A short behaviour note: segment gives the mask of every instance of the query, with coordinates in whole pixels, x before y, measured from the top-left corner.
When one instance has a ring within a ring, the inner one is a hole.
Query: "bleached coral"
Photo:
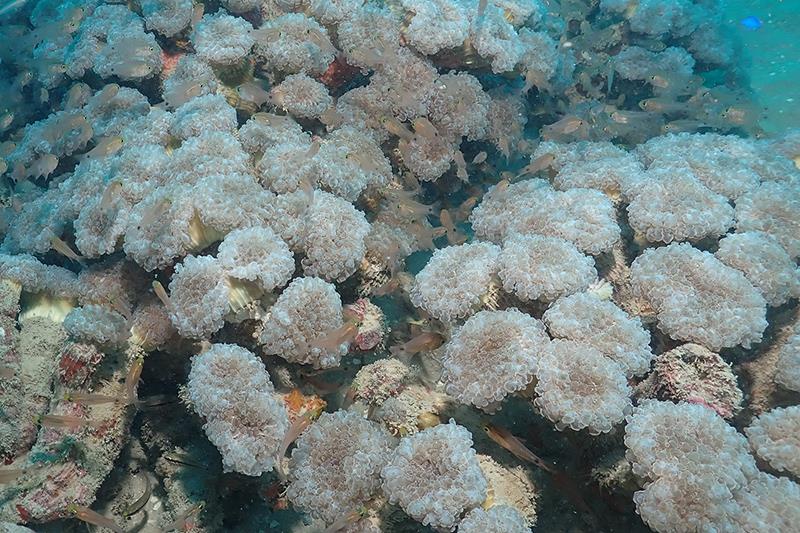
[[[230,288],[226,281],[225,270],[216,259],[206,256],[187,256],[184,261],[176,266],[175,272],[169,285],[171,307],[170,317],[174,326],[181,335],[192,338],[203,338],[219,330],[224,323],[224,317],[229,311]]]
[[[127,339],[129,331],[125,318],[120,314],[100,305],[90,304],[74,309],[66,316],[63,324],[66,331],[76,340],[95,343],[99,345],[109,345],[113,347],[119,347]]]
[[[688,166],[694,176],[698,178],[705,186],[729,199],[734,200],[757,187],[761,179],[769,179],[768,175],[764,173],[765,159],[752,141],[731,135],[678,133],[655,137],[637,147],[636,151],[646,166],[657,168],[661,166],[668,168]]]
[[[350,126],[344,126],[332,132],[321,143],[315,159],[318,165],[319,182],[322,187],[351,202],[357,200],[360,194],[368,187],[380,187],[388,182],[392,174],[391,165],[373,138],[365,133]]]
[[[687,77],[692,75],[695,62],[691,55],[684,48],[669,47],[659,52],[653,52],[638,46],[628,46],[618,54],[614,56],[614,67],[623,79],[634,80],[646,80],[655,73],[668,72],[672,75]]]
[[[28,292],[46,292],[54,295],[75,298],[80,292],[80,286],[77,276],[72,272],[62,267],[43,264],[32,255],[24,254],[11,255],[0,253],[0,274],[3,278],[17,282]]]
[[[370,226],[363,213],[355,208],[350,202],[323,191],[315,191],[313,200],[306,215],[303,248],[305,254],[301,261],[306,276],[318,276],[328,280],[342,281],[351,275],[356,269],[366,252],[364,241],[369,232]]]
[[[483,200],[472,212],[470,219],[477,236],[499,242],[512,233],[533,233],[553,237],[558,237],[574,243],[582,252],[594,255],[607,251],[620,239],[620,229],[616,221],[613,204],[607,196],[600,191],[589,189],[571,189],[567,191],[556,191],[545,180],[532,179],[501,187],[495,186],[488,191]]]
[[[647,400],[640,403],[629,418],[625,431],[626,456],[636,475],[645,480],[645,489],[634,494],[637,511],[645,522],[657,531],[712,530],[736,530],[733,522],[742,511],[733,495],[742,495],[750,482],[760,475],[753,459],[747,451],[747,440],[710,409],[701,405]]]
[[[654,308],[657,314],[659,329],[676,340],[696,342],[712,350],[739,345],[746,347],[761,340],[762,333],[766,327],[766,301],[741,272],[725,265],[708,252],[701,251],[687,244],[672,244],[663,248],[649,249],[635,259],[631,267],[631,283],[635,296],[642,298]]]
[[[195,410],[206,419],[204,429],[210,441],[221,451],[224,471],[234,471],[247,475],[258,476],[273,469],[275,456],[289,427],[289,419],[283,403],[276,393],[263,364],[254,354],[239,346],[230,344],[213,344],[210,348],[193,358],[187,384],[187,394]]]
[[[489,124],[488,115],[491,99],[484,91],[478,79],[467,73],[451,74],[442,74],[436,81],[430,104],[430,118],[441,134],[448,137],[457,138],[466,137],[469,141],[485,138]]]
[[[591,293],[579,293],[556,300],[544,314],[543,319],[553,337],[569,339],[590,345],[621,365],[628,377],[641,375],[647,372],[653,355],[649,347],[650,335],[638,318],[630,316],[611,301],[602,299]]]
[[[790,184],[773,182],[764,182],[760,187],[738,198],[736,205],[736,228],[738,232],[761,231],[769,235],[778,241],[794,260],[800,255],[800,189]]]
[[[493,73],[500,73],[512,70],[522,57],[525,51],[524,46],[513,26],[506,18],[504,10],[490,1],[481,17],[473,17],[470,32],[470,38],[478,54],[491,63]]]
[[[536,396],[534,403],[544,416],[554,422],[559,430],[569,427],[574,430],[586,429],[593,435],[609,432],[616,424],[621,423],[631,408],[630,390],[622,367],[589,344],[573,341],[557,339],[551,342],[541,357],[536,372]]]
[[[447,393],[463,403],[472,404],[481,409],[492,410],[509,394],[524,389],[533,379],[540,355],[545,350],[549,340],[541,322],[513,308],[500,311],[482,311],[469,318],[453,335],[445,346],[442,361],[443,372],[441,377]]]
[[[318,118],[333,105],[333,100],[325,86],[312,78],[303,73],[288,75],[280,84],[271,89],[270,96],[275,104],[292,115],[302,118]]]
[[[486,510],[479,507],[468,512],[459,524],[458,529],[459,533],[524,533],[530,530],[521,514],[515,508],[505,505],[495,505]]]
[[[641,478],[653,481],[670,472],[699,472],[713,474],[713,481],[732,490],[744,487],[757,471],[754,459],[750,456],[746,439],[708,407],[696,404],[664,402],[653,400],[641,401],[628,418],[625,432],[626,456],[632,466],[634,473]]]
[[[144,0],[140,3],[143,16],[147,29],[155,31],[166,37],[171,37],[181,32],[188,27],[192,19],[193,13],[193,4],[191,0]]]
[[[287,244],[276,234],[271,229],[264,227],[253,227],[245,229],[235,230],[228,234],[219,246],[217,258],[220,264],[227,274],[237,279],[256,282],[263,291],[268,292],[284,285],[290,280],[295,268],[293,256]]]
[[[745,430],[749,442],[756,455],[769,463],[771,467],[779,471],[787,471],[795,476],[800,476],[800,406],[791,406],[783,408],[776,408],[757,417],[753,421]]]
[[[330,41],[327,31],[312,18],[299,13],[290,13],[267,21],[253,33],[255,37],[254,55],[265,63],[267,68],[288,74],[303,72],[310,74],[321,74],[334,59],[334,48]]]
[[[423,309],[436,318],[447,321],[466,316],[476,309],[480,305],[481,299],[489,290],[493,275],[497,272],[500,248],[492,243],[475,243],[451,246],[437,250],[422,270],[416,275],[414,285],[409,296],[414,305]]]
[[[502,282],[504,290],[524,300],[533,300],[554,301],[560,297],[587,289],[598,278],[593,259],[581,253],[574,244],[561,238],[536,235],[523,235],[513,234],[504,241],[503,247],[498,259],[499,265],[498,274]]]
[[[238,126],[236,116],[236,110],[230,106],[222,95],[210,95],[193,98],[176,109],[174,115],[170,129],[171,134],[182,139],[187,139],[198,136],[206,132],[219,131],[232,134],[236,132]]]
[[[222,10],[216,13],[204,15],[195,28],[191,35],[191,39],[199,58],[217,64],[227,65],[235,63],[244,57],[249,53],[255,42],[252,34],[253,28],[249,22],[242,18],[229,15]]]
[[[290,482],[286,490],[286,496],[297,508],[309,513],[313,517],[331,523],[346,515],[367,501],[380,488],[380,472],[388,460],[394,443],[392,437],[379,425],[363,418],[360,414],[341,410],[334,413],[325,413],[301,435],[291,456],[290,469]]]
[[[800,520],[800,485],[786,477],[777,477],[764,473],[760,473],[757,477],[752,479],[745,489],[739,491],[734,495],[739,507],[739,511],[736,515],[735,520],[737,525],[746,531],[790,531]]]
[[[470,23],[467,14],[467,6],[456,0],[401,0],[402,7],[407,11],[409,21],[403,33],[409,44],[422,53],[428,55],[434,54],[444,49],[451,49],[460,46],[468,36]]]
[[[689,240],[696,241],[706,237],[717,237],[725,233],[733,224],[734,211],[724,196],[715,193],[696,179],[688,169],[678,168],[655,170],[651,168],[643,175],[643,179],[629,184],[622,190],[630,200],[627,209],[630,226],[651,242],[667,242]]]
[[[312,344],[313,341],[342,326],[343,321],[341,300],[334,286],[318,278],[306,277],[294,279],[282,293],[271,308],[258,339],[264,352],[271,355],[278,355],[290,362],[312,365],[316,368],[330,368],[338,365],[341,358],[347,351],[347,344],[342,344],[332,352]]]
[[[791,298],[800,297],[800,273],[795,263],[781,245],[767,234],[759,232],[733,233],[721,240],[715,256],[725,264],[743,272],[746,277],[762,294],[770,306],[781,305]]]
[[[400,48],[401,33],[400,28],[400,23],[387,7],[372,3],[368,3],[361,9],[357,10],[342,21],[338,28],[338,44],[349,64],[361,68],[374,68],[382,65],[390,55]]]
[[[399,504],[408,515],[425,525],[449,531],[454,530],[463,512],[481,504],[486,497],[487,483],[478,463],[469,430],[452,422],[441,424],[402,439],[392,453],[388,463],[381,471],[383,491],[392,503]]]

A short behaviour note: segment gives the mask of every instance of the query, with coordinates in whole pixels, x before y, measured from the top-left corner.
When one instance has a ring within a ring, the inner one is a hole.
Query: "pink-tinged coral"
[[[738,385],[737,380],[730,366],[720,356],[697,344],[684,344],[655,357],[653,370],[646,380],[638,386],[639,393],[645,397],[699,404],[711,408],[724,418],[730,419],[740,410],[743,399],[743,394]]]
[[[365,298],[361,298],[352,304],[349,304],[344,307],[344,313],[352,313],[358,318],[358,330],[354,339],[351,347],[363,351],[368,351],[374,349],[383,342],[385,333],[384,318],[383,311],[377,306]]]
[[[358,371],[351,384],[354,399],[362,400],[369,404],[379,405],[389,398],[397,395],[403,388],[410,373],[410,368],[399,360],[392,358],[379,360],[363,367]]]
[[[64,386],[77,389],[81,388],[86,382],[103,359],[104,355],[94,344],[90,344],[71,342],[63,347],[59,353],[58,368],[59,381]]]

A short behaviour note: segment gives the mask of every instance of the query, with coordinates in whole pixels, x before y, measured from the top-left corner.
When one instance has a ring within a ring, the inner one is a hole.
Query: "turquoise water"
[[[800,97],[800,89],[797,85],[797,80],[800,75],[800,44],[796,38],[797,24],[800,19],[800,7],[797,3],[786,0],[778,1],[738,1],[734,0],[729,2],[729,8],[726,13],[726,24],[735,29],[736,34],[742,43],[745,69],[750,78],[751,85],[759,102],[766,108],[767,115],[762,127],[769,132],[778,134],[797,127],[800,122],[800,110],[797,104]],[[755,31],[748,29],[740,22],[748,16],[756,16],[763,22],[762,27]]]

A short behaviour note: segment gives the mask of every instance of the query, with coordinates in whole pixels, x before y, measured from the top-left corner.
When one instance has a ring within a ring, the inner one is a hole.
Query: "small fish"
[[[203,509],[205,505],[204,502],[200,502],[179,515],[172,523],[165,528],[164,532],[168,533],[172,531],[180,531],[178,532],[188,531],[194,527],[194,522],[195,518]]]
[[[79,157],[79,160],[92,159],[100,159],[116,153],[124,146],[124,139],[120,136],[110,136],[99,139],[96,145],[93,149]]]
[[[752,15],[744,18],[740,21],[740,24],[749,30],[755,31],[761,28],[763,24],[761,20],[757,17]]]
[[[650,98],[639,101],[639,107],[645,111],[657,113],[671,113],[682,110],[686,108],[686,104],[681,103],[669,98],[661,98],[658,97],[654,98]]]
[[[118,401],[118,398],[111,396],[93,393],[75,392],[66,392],[63,398],[67,401],[84,405],[98,405],[108,403],[114,403]]]
[[[381,124],[389,133],[407,141],[411,141],[413,137],[413,133],[401,122],[396,117],[389,115],[381,117],[379,120]]]
[[[141,230],[151,226],[165,214],[172,207],[172,200],[165,197],[160,199],[151,207],[144,212],[137,226]]]
[[[60,238],[54,235],[50,239],[51,246],[53,250],[67,258],[78,263],[83,266],[87,265],[84,258],[70,248],[68,244]]]
[[[710,127],[708,124],[702,121],[689,119],[680,119],[669,122],[662,127],[662,132],[665,133],[694,132],[702,128],[706,128]]]
[[[478,201],[478,196],[472,196],[466,200],[457,208],[453,217],[454,221],[458,222],[462,222],[467,220]]]
[[[263,112],[253,114],[252,118],[264,125],[276,128],[289,128],[296,124],[289,116]]]
[[[568,115],[558,121],[543,128],[544,132],[550,135],[567,135],[577,131],[586,124],[584,120],[574,115]]]
[[[186,81],[172,85],[168,89],[164,91],[163,98],[165,103],[168,107],[173,109],[179,107],[195,97],[200,96],[205,88],[205,83],[194,80],[186,80]]]
[[[116,533],[124,533],[124,529],[118,525],[111,519],[92,510],[86,507],[72,503],[67,506],[67,513],[84,522],[104,528],[108,528]]]
[[[133,57],[125,60],[116,62],[109,68],[112,74],[121,78],[135,79],[136,78],[144,78],[153,73],[155,66],[151,59],[144,59]]]
[[[477,165],[482,163],[486,161],[488,156],[486,151],[481,151],[473,158],[472,163],[472,164]]]
[[[207,466],[193,460],[189,455],[181,453],[171,452],[167,452],[162,455],[162,458],[169,462],[203,470],[208,470]]]
[[[117,83],[112,83],[106,85],[99,91],[95,97],[97,107],[101,107],[107,105],[118,94],[120,87]]]
[[[337,111],[335,107],[331,107],[321,114],[319,118],[320,122],[326,126],[327,131],[330,131],[342,124],[345,118]]]
[[[164,305],[167,310],[170,311],[172,310],[172,304],[167,294],[165,289],[161,283],[156,280],[152,281],[152,286],[155,294]]]
[[[311,348],[316,348],[325,353],[337,352],[342,345],[346,345],[349,347],[350,343],[354,340],[358,332],[359,323],[354,321],[347,321],[344,325],[329,332],[317,339],[313,340],[310,344]]]
[[[243,100],[254,103],[259,107],[268,102],[273,100],[273,96],[256,82],[252,81],[248,81],[243,83],[237,87],[237,92]]]
[[[104,214],[110,212],[114,201],[119,195],[123,187],[121,180],[114,180],[107,185],[101,198],[100,209]]]
[[[456,149],[453,154],[453,158],[456,165],[456,175],[461,181],[465,183],[469,183],[469,176],[467,170],[467,165],[463,154],[460,149]]]
[[[127,506],[123,512],[123,517],[127,519],[141,510],[149,500],[152,494],[152,485],[149,476],[145,473],[143,473],[145,489],[142,495],[133,502]]]
[[[17,10],[23,7],[27,2],[27,0],[12,0],[5,5],[0,8],[0,17],[4,16]]]
[[[389,349],[393,356],[401,360],[406,361],[410,360],[412,356],[418,353],[431,351],[440,347],[443,343],[444,339],[440,334],[433,332],[424,332],[400,345],[393,346]]]
[[[376,158],[371,155],[364,152],[357,152],[349,152],[345,157],[348,161],[352,161],[364,171],[368,173],[378,174],[382,174],[380,163]]]
[[[484,15],[488,4],[488,0],[479,0],[476,17],[476,21],[480,21]]]
[[[439,133],[435,126],[426,118],[420,117],[414,120],[412,124],[416,134],[421,136],[429,141],[434,141],[439,138]]]
[[[322,411],[323,407],[319,406],[304,413],[296,418],[287,431],[276,455],[276,470],[279,476],[282,480],[286,480],[286,473],[284,469],[283,462],[286,452],[290,445],[318,418]]]
[[[534,159],[515,176],[513,180],[516,180],[523,176],[533,174],[551,167],[555,161],[555,155],[551,153],[546,153]]]
[[[40,156],[27,170],[26,177],[36,180],[41,177],[46,179],[54,172],[58,165],[59,159],[55,156],[48,153]]]
[[[488,436],[494,441],[520,459],[535,465],[551,473],[556,473],[555,469],[528,449],[520,440],[503,427],[488,423],[483,427]]]
[[[467,241],[467,236],[462,232],[458,230],[449,211],[445,209],[442,209],[439,217],[441,225],[445,228],[448,242],[451,245],[459,245]]]
[[[132,404],[138,402],[137,392],[137,388],[143,368],[144,358],[143,356],[137,356],[132,363],[125,378],[125,388],[123,397],[127,404]]]
[[[387,190],[384,194],[387,200],[391,201],[392,207],[396,208],[400,214],[407,214],[415,217],[431,215],[435,213],[435,204],[429,205],[420,203],[413,199],[415,193],[411,191],[397,190]]]
[[[4,131],[11,126],[14,119],[14,113],[10,111],[5,111],[0,117],[0,132]]]
[[[90,420],[75,416],[65,415],[49,415],[43,415],[37,418],[38,423],[42,426],[52,428],[72,430],[76,430],[85,427],[99,428],[103,423],[102,421]]]
[[[347,514],[337,519],[322,532],[324,533],[336,533],[361,520],[367,513],[367,508],[362,506],[358,509]]]

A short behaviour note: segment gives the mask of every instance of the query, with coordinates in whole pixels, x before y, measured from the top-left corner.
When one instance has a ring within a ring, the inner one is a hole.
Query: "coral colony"
[[[130,532],[412,532],[512,533],[529,531],[792,532],[800,528],[800,133],[770,138],[759,126],[761,112],[742,72],[737,41],[726,33],[722,0],[17,0],[0,10],[0,234],[0,531],[86,531]]]

